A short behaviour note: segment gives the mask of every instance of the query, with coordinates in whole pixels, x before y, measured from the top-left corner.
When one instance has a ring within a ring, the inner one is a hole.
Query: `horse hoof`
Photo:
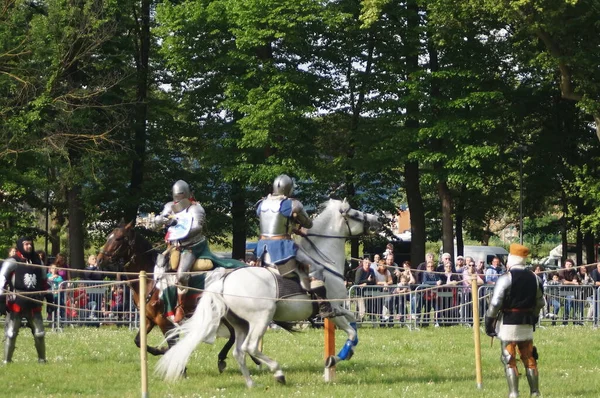
[[[353,349],[352,351],[351,349],[348,353],[348,354],[346,358],[346,360],[350,360],[352,357],[354,353]]]
[[[286,384],[286,380],[284,375],[283,374],[281,375],[275,376],[276,381],[281,384],[284,385]]]
[[[218,363],[218,367],[219,373],[223,373],[223,372],[226,368],[226,362],[222,360],[219,360]]]
[[[334,367],[336,364],[336,360],[335,356],[329,356],[326,360],[325,364],[325,368],[327,368]]]

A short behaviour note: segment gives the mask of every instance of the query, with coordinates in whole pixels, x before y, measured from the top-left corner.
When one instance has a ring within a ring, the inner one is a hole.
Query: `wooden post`
[[[147,365],[147,345],[146,322],[146,297],[147,277],[145,271],[141,271],[139,281],[139,295],[138,299],[139,301],[140,323],[140,354],[141,376],[141,394],[142,398],[148,398]]]
[[[477,282],[477,274],[471,281],[473,317],[473,331],[474,335],[475,355],[476,378],[477,388],[482,390],[482,375],[481,352],[480,329],[479,301],[478,287]]]
[[[326,360],[331,356],[335,355],[335,324],[328,317],[324,321],[324,336],[325,340],[324,359]],[[330,367],[326,367],[324,373],[324,378],[326,382],[331,382],[335,381],[336,370],[335,365]]]

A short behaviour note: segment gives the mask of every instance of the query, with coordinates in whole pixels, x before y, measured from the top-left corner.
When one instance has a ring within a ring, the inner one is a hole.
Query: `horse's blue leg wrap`
[[[348,339],[339,353],[338,356],[341,360],[346,360],[351,352],[354,346],[353,341],[349,340]]]
[[[359,341],[358,337],[357,324],[356,322],[351,322],[350,325],[356,332],[356,335],[353,341],[352,342],[355,347],[357,345]]]

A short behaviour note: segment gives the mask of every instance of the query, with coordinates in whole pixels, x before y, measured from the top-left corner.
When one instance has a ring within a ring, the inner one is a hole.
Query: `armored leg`
[[[34,342],[35,346],[38,356],[38,363],[46,363],[45,331],[44,329],[43,320],[40,312],[37,312],[32,315],[27,316],[28,324],[30,325],[34,338]]]
[[[530,389],[530,395],[534,397],[542,396],[539,390],[539,377],[538,370],[536,369],[526,369],[526,374]]]
[[[515,355],[516,345],[515,343],[506,342],[502,341],[501,347],[502,347],[501,357],[501,361],[505,367],[505,374],[507,381],[509,392],[508,398],[515,398],[519,396],[518,387],[518,372],[517,372]]]
[[[4,354],[3,363],[6,364],[12,362],[12,359],[15,348],[16,341],[21,324],[21,314],[17,313],[7,313],[5,321],[5,339]]]
[[[530,389],[531,396],[540,396],[539,386],[539,382],[537,364],[538,354],[537,350],[534,346],[532,341],[527,341],[518,343],[520,357],[526,369],[526,374]]]
[[[339,315],[332,307],[326,296],[326,289],[322,281],[317,280],[313,280],[311,283],[311,291],[317,299],[319,307],[319,315],[323,318],[329,318],[334,317]]]
[[[189,273],[196,259],[192,252],[188,250],[183,250],[180,256],[177,275],[179,287],[178,288],[178,304],[175,311],[174,322],[179,323],[184,319],[185,315],[184,307],[185,297],[188,291],[187,287],[191,276]]]

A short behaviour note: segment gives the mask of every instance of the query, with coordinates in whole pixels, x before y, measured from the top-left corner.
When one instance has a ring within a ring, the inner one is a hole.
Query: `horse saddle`
[[[300,283],[296,280],[291,278],[283,277],[274,271],[273,274],[275,276],[277,287],[277,298],[280,299],[300,294],[308,294],[308,292],[301,287]]]

